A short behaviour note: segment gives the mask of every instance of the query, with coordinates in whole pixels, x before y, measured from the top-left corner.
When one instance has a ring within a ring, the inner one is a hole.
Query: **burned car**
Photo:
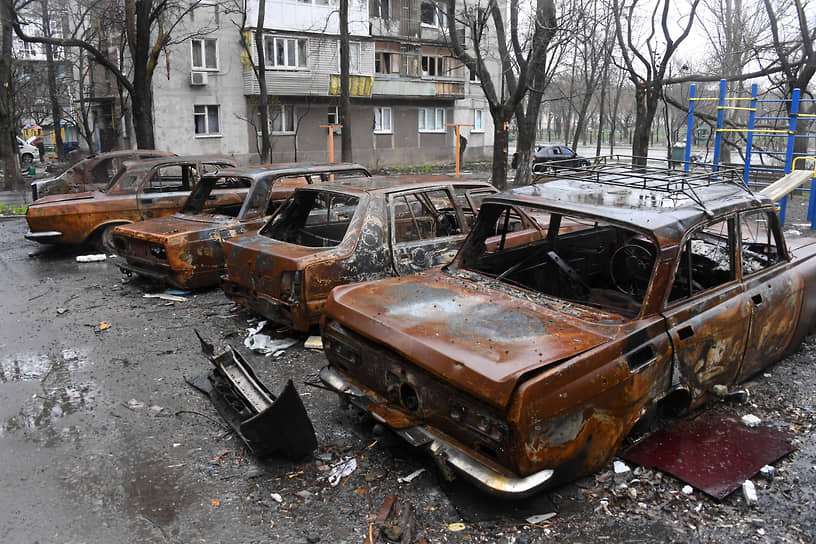
[[[448,263],[454,256],[469,229],[481,198],[496,191],[487,182],[428,178],[406,178],[368,178],[319,184],[297,188],[294,194],[256,235],[237,237],[223,242],[227,271],[220,284],[228,297],[273,321],[304,331],[318,323],[329,292],[337,285],[398,275],[412,274],[430,267]]]
[[[119,265],[123,272],[129,274],[135,273],[184,289],[206,287],[218,284],[219,278],[225,271],[222,242],[235,236],[257,231],[285,199],[291,195],[297,186],[341,176],[369,176],[368,171],[362,166],[354,164],[284,164],[265,167],[225,169],[201,179],[180,211],[172,215],[117,227],[114,231],[113,241],[116,252],[127,260]],[[204,209],[211,195],[222,187],[250,187],[245,201]]]
[[[47,196],[29,205],[26,216],[30,231],[25,235],[27,239],[43,243],[68,244],[79,244],[90,242],[108,251],[113,251],[112,233],[114,228],[118,225],[171,214],[179,210],[202,175],[236,165],[232,159],[225,157],[168,157],[141,161],[126,162],[106,189],[89,192]],[[249,187],[239,187],[214,190],[213,199],[207,201],[207,208],[242,202]]]
[[[49,179],[38,180],[31,183],[32,198],[34,201],[47,195],[84,192],[107,187],[124,162],[135,160],[140,160],[166,156],[174,156],[173,153],[155,150],[120,150],[90,155],[78,161],[56,177]]]
[[[493,493],[520,496],[591,473],[606,465],[635,424],[665,408],[681,412],[700,406],[716,386],[732,387],[794,349],[813,325],[816,314],[816,245],[812,240],[787,246],[771,199],[751,192],[727,172],[691,174],[608,165],[595,166],[581,175],[516,189],[485,198],[475,226],[452,264],[415,275],[335,288],[327,300],[322,331],[324,349],[330,365],[321,370],[320,379],[344,398],[388,425],[412,445],[426,447],[451,474],[450,467]],[[506,244],[508,218],[513,207],[537,218],[543,235],[526,243]]]

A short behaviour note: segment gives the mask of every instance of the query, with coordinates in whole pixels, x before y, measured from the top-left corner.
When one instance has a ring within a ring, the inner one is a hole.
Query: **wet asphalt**
[[[753,380],[747,404],[714,403],[708,408],[739,416],[750,413],[792,433],[797,451],[777,462],[773,481],[755,479],[760,503],[748,506],[739,491],[719,502],[697,492],[683,493],[684,483],[651,470],[637,469],[625,476],[614,476],[611,467],[592,476],[514,504],[495,500],[462,483],[445,485],[429,459],[366,419],[341,408],[331,393],[305,385],[325,363],[322,352],[303,349],[304,335],[279,358],[246,355],[273,393],[292,377],[314,424],[319,444],[314,457],[299,462],[255,459],[227,429],[207,399],[184,380],[209,371],[193,329],[218,345],[241,345],[247,327],[257,321],[251,313],[237,309],[217,289],[189,294],[183,303],[143,297],[159,288],[136,280],[124,281],[112,258],[100,263],[76,263],[75,257],[90,250],[49,248],[24,240],[25,220],[0,220],[0,487],[0,539],[5,542],[74,543],[312,542],[359,543],[369,534],[369,522],[390,494],[414,511],[413,531],[431,542],[729,542],[811,542],[816,540],[816,443],[813,432],[816,421],[816,371],[813,364],[816,343],[810,338],[800,351]],[[358,468],[333,488],[325,479],[332,465],[353,456]],[[525,521],[529,516],[553,512],[557,515],[534,525]],[[397,477],[427,469],[412,482],[400,483]]]

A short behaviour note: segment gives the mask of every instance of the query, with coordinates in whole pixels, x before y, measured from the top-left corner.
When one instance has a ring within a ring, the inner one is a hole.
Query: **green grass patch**
[[[0,215],[25,215],[27,211],[28,206],[24,204],[19,205],[11,204],[6,204],[0,203]]]

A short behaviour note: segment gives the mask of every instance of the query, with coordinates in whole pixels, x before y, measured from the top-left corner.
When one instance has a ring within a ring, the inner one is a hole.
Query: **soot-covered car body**
[[[294,192],[295,188],[317,181],[326,181],[332,176],[368,176],[368,172],[363,166],[354,164],[281,164],[264,167],[226,169],[204,177],[191,194],[181,211],[172,215],[117,227],[114,231],[113,241],[116,252],[127,260],[119,266],[127,274],[136,273],[183,289],[207,287],[218,284],[219,278],[225,271],[222,242],[235,236],[257,231],[282,202]],[[229,187],[250,188],[246,200],[231,205],[205,209],[206,204],[215,190]]]
[[[604,466],[636,423],[659,406],[686,410],[702,404],[716,385],[733,386],[794,349],[813,325],[816,309],[816,246],[811,239],[786,246],[772,200],[723,179],[727,173],[690,175],[639,171],[601,165],[568,179],[520,188],[485,198],[476,224],[452,264],[416,275],[336,288],[327,301],[322,331],[324,348],[330,365],[321,371],[321,380],[343,397],[387,424],[413,445],[428,447],[437,459],[497,494],[522,495],[588,474]],[[542,227],[542,236],[527,243],[506,245],[502,226],[512,206],[532,213]]]
[[[274,321],[304,331],[318,323],[329,292],[337,285],[413,273],[450,262],[461,244],[472,223],[481,198],[496,191],[487,182],[403,176],[392,178],[366,178],[318,184],[297,188],[294,194],[256,235],[236,237],[223,243],[228,274],[222,278],[222,288],[228,297]]]
[[[236,165],[229,157],[170,157],[127,162],[123,164],[107,189],[88,192],[46,196],[28,206],[26,217],[30,231],[25,235],[27,239],[43,243],[66,244],[81,244],[93,240],[106,249],[113,251],[112,239],[113,229],[118,225],[172,214],[179,210],[202,175]],[[206,207],[215,207],[243,201],[247,188],[217,190],[213,193],[214,199],[207,201]]]

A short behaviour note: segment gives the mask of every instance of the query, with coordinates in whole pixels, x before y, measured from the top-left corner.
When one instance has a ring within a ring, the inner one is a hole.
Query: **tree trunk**
[[[502,105],[491,109],[492,116],[494,121],[494,138],[492,168],[492,178],[491,183],[501,191],[508,189],[507,182],[508,146],[509,136],[509,123],[510,115]]]
[[[45,45],[47,72],[47,79],[49,95],[51,106],[52,122],[56,151],[59,161],[65,161],[65,154],[61,131],[61,126],[62,114],[57,94],[56,81],[56,67],[54,63],[52,44],[46,43]],[[42,12],[42,19],[44,34],[46,38],[51,38],[50,17],[49,13],[48,0],[41,0]]]
[[[652,123],[657,110],[659,89],[648,87],[640,80],[636,85],[635,97],[636,111],[635,125],[632,137],[632,144],[633,166],[646,166],[650,141]]]
[[[343,162],[353,162],[352,149],[352,137],[350,124],[351,120],[349,116],[350,110],[350,91],[349,78],[350,74],[349,57],[349,41],[348,18],[349,0],[340,0],[340,76],[340,95],[339,110],[340,124],[342,125],[341,140],[341,156]]]
[[[134,92],[130,93],[133,113],[134,130],[138,149],[155,149],[153,125],[152,82],[152,72],[148,69],[151,29],[150,22],[152,2],[148,0],[135,0],[135,36],[128,36],[131,45],[133,68],[133,82]]]
[[[257,52],[258,61],[256,67],[256,75],[259,85],[259,109],[262,141],[260,153],[260,161],[262,164],[270,162],[271,158],[268,106],[268,92],[265,77],[266,72],[265,67],[264,31],[265,21],[265,0],[259,0],[258,5],[258,14],[255,37],[255,45]]]
[[[22,187],[23,183],[19,170],[18,157],[18,150],[15,138],[16,129],[12,125],[13,121],[12,106],[12,97],[14,90],[14,83],[12,67],[12,17],[8,10],[9,2],[0,1],[0,30],[2,34],[0,42],[0,155],[2,162],[5,188],[10,190]]]

